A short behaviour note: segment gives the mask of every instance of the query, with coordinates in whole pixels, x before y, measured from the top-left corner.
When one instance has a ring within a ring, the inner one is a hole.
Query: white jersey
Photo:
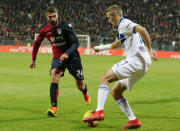
[[[120,22],[118,27],[119,35],[119,39],[121,40],[126,39],[123,44],[124,48],[124,53],[126,57],[127,58],[131,57],[138,56],[143,58],[147,65],[150,65],[151,64],[151,60],[150,57],[145,49],[145,44],[141,37],[141,35],[137,32],[134,31],[136,26],[139,25],[135,23],[128,19],[123,18],[119,20],[121,21]]]

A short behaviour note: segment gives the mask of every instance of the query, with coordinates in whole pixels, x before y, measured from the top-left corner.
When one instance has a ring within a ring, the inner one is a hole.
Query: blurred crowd
[[[90,35],[92,45],[96,45],[102,43],[106,44],[107,43],[112,42],[118,38],[117,27],[113,27],[109,24],[105,15],[105,9],[109,6],[113,4],[117,4],[123,9],[124,17],[128,18],[137,23],[145,27],[149,33],[152,41],[153,46],[159,49],[164,48],[161,45],[167,46],[171,44],[172,50],[176,50],[180,49],[180,0],[118,0],[120,1],[114,0],[7,0],[5,1],[0,1],[0,40],[24,41],[33,41],[36,33],[39,33],[40,29],[47,23],[44,13],[49,4],[54,5],[59,9],[60,19],[66,20],[70,22],[73,26],[77,34]]]

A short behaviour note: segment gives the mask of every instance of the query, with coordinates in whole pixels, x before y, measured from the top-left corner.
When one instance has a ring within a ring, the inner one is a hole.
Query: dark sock
[[[51,105],[57,107],[57,101],[59,93],[58,84],[56,83],[51,83],[50,90],[50,91]]]
[[[85,94],[87,93],[87,85],[85,83],[85,87],[83,91],[82,89],[82,93]]]

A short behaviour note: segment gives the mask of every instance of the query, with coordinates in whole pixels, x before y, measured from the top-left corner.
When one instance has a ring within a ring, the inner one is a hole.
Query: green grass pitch
[[[36,65],[38,67],[34,70],[30,69],[29,65],[31,61],[31,54],[17,53],[0,53],[0,131],[119,131],[121,126],[125,125],[128,120],[118,107],[110,94],[109,95],[105,107],[105,119],[99,126],[94,128],[86,127],[82,120],[83,114],[87,111],[96,108],[97,98],[97,93],[99,82],[99,78],[114,64],[123,59],[123,57],[109,56],[82,56],[82,61],[84,68],[85,83],[87,83],[92,100],[89,106],[85,105],[84,103],[82,94],[76,89],[75,82],[72,76],[66,70],[65,77],[61,78],[59,84],[60,92],[58,104],[58,117],[54,118],[50,118],[46,114],[47,109],[50,107],[49,88],[50,82],[49,71],[52,55],[50,54],[38,54]],[[142,124],[142,128],[138,130],[149,131],[179,131],[180,129],[180,60],[176,59],[159,59],[159,62],[154,62],[146,76],[137,83],[131,92],[126,91],[125,96],[129,102],[136,116],[138,117]]]

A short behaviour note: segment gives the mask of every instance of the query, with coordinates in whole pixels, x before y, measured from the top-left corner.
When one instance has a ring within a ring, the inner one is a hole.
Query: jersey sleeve
[[[67,33],[68,33],[70,40],[71,44],[72,43],[70,48],[68,50],[67,49],[65,53],[69,55],[70,55],[79,47],[79,43],[78,39],[74,30],[69,23],[68,27],[69,25],[68,29],[69,28]]]
[[[138,24],[135,23],[127,19],[123,21],[119,24],[121,24],[119,30],[118,28],[119,32],[119,36],[120,40],[124,39],[133,34],[134,32],[135,34],[135,29]]]
[[[36,56],[37,54],[42,41],[43,41],[44,37],[45,37],[43,31],[43,30],[42,28],[38,36],[33,45],[32,58],[32,60],[36,60]]]

